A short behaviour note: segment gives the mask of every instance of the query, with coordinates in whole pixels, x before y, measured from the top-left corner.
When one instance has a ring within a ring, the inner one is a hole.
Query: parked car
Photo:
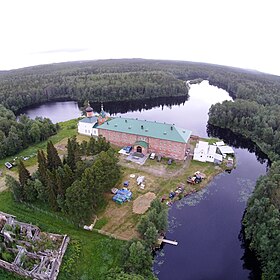
[[[169,158],[167,163],[169,164],[167,165],[171,165],[173,161],[171,158]]]
[[[129,185],[129,181],[125,181],[123,184],[124,187],[128,187]]]
[[[124,148],[124,149],[126,153],[130,153],[131,149],[132,151],[132,146],[128,146]]]
[[[6,168],[10,169],[14,166],[9,162],[5,162],[5,164]]]
[[[157,161],[160,162],[162,158],[162,156],[160,155],[157,156]]]
[[[154,160],[156,155],[155,153],[151,153],[150,155],[150,159]]]

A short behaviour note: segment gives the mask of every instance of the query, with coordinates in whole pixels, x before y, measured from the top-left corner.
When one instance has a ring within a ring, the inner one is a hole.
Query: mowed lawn
[[[124,241],[113,239],[99,234],[95,232],[90,232],[76,227],[61,215],[56,213],[41,210],[32,208],[26,205],[14,202],[12,195],[9,191],[0,192],[0,211],[2,211],[16,216],[17,220],[34,224],[40,227],[42,231],[70,235],[71,240],[63,260],[58,279],[60,280],[73,279],[102,279],[102,274],[110,269],[110,268],[118,266],[120,259],[120,248],[124,243]],[[2,280],[23,279],[0,269],[0,279]]]

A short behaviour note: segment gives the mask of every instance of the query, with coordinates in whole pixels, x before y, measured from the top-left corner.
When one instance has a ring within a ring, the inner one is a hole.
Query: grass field
[[[19,158],[28,157],[30,158],[25,162],[26,167],[27,166],[34,165],[37,161],[36,157],[38,149],[42,149],[45,150],[47,145],[47,142],[51,140],[55,145],[57,143],[64,139],[66,139],[73,136],[77,134],[77,125],[78,119],[73,119],[75,120],[70,120],[65,122],[59,123],[60,127],[60,129],[57,134],[52,136],[46,141],[35,144],[22,151],[15,156],[11,156],[4,159],[0,160],[0,167],[5,169],[4,164],[6,161],[12,162],[15,157]]]
[[[16,216],[17,220],[31,223],[40,227],[44,231],[69,235],[71,239],[69,246],[64,257],[58,280],[71,279],[75,280],[80,279],[102,279],[102,274],[111,268],[117,266],[120,258],[119,253],[119,248],[124,242],[124,241],[113,239],[95,232],[91,232],[76,228],[75,226],[58,214],[53,212],[41,211],[38,209],[31,208],[25,205],[14,202],[10,192],[7,191],[0,193],[0,211],[12,214]],[[4,280],[23,279],[0,269],[0,279]]]

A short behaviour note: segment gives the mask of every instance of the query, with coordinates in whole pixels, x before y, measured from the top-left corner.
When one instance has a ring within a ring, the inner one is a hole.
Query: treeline
[[[280,159],[280,105],[276,104],[272,106],[260,104],[252,100],[251,101],[247,100],[238,99],[233,102],[227,100],[221,104],[219,103],[212,106],[209,111],[209,123],[223,128],[227,128],[250,139],[258,145],[264,153],[266,153],[272,161]]]
[[[0,103],[15,112],[24,107],[35,104],[62,98],[75,100],[82,103],[86,100],[99,102],[137,100],[155,97],[188,96],[188,88],[184,81],[191,80],[207,79],[212,84],[220,87],[228,91],[232,97],[250,100],[255,99],[261,104],[270,104],[279,103],[280,78],[276,76],[230,67],[200,63],[176,61],[128,59],[126,60],[107,60],[63,63],[24,68],[19,70],[7,71],[0,73]]]
[[[6,185],[12,190],[15,201],[48,205],[49,208],[55,211],[60,211],[68,215],[73,222],[78,225],[83,225],[89,222],[98,209],[103,206],[105,202],[103,194],[116,184],[120,177],[120,170],[117,164],[118,160],[114,151],[102,136],[97,139],[91,138],[89,142],[85,141],[79,144],[75,137],[68,139],[67,150],[67,156],[61,160],[55,147],[52,142],[48,142],[47,147],[47,155],[43,150],[38,150],[38,168],[36,172],[31,175],[21,160],[18,164],[19,180],[17,180],[13,177],[6,175]],[[94,158],[90,160],[82,160],[81,155],[87,155]]]
[[[93,102],[120,101],[145,99],[164,96],[188,96],[188,88],[184,82],[175,78],[172,74],[160,71],[133,72],[123,73],[99,73],[93,74],[85,70],[85,72],[69,73],[55,73],[48,75],[41,75],[37,74],[31,75],[4,77],[0,75],[0,103],[15,112],[24,107],[34,104],[63,98],[77,101],[82,103],[86,100],[90,100]]]
[[[280,162],[278,162],[273,164],[267,175],[260,178],[257,183],[256,187],[252,196],[249,200],[247,209],[243,221],[245,228],[246,239],[250,239],[251,247],[256,251],[257,255],[261,258],[263,269],[262,279],[276,280],[280,278],[280,258],[279,254],[280,250],[280,193],[279,189],[280,183]]]
[[[140,240],[131,240],[125,244],[125,245],[122,249],[122,258],[121,262],[122,266],[116,269],[113,269],[104,275],[105,279],[120,279],[133,279],[142,280],[147,279],[152,280],[156,279],[151,270],[153,263],[152,255],[151,253],[158,245],[158,238],[166,232],[168,225],[166,204],[161,203],[159,199],[153,200],[149,209],[146,214],[142,216],[138,225],[137,229],[142,239]]]
[[[20,116],[17,121],[15,116],[13,112],[7,109],[2,105],[0,105],[0,160],[8,156],[14,155],[23,149],[27,148],[31,144],[37,143],[45,140],[52,135],[56,134],[58,129],[58,125],[54,125],[48,118],[37,117],[34,121],[25,115]]]

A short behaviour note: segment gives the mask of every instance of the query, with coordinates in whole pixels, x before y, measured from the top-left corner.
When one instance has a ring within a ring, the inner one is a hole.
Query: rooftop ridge
[[[179,128],[179,127],[174,124],[164,122],[154,121],[148,120],[144,120],[136,118],[131,118],[123,117],[119,116],[121,117],[111,117],[111,119],[116,119],[118,118],[122,120],[129,120],[140,121],[148,123],[157,124],[161,124],[168,125]],[[183,129],[185,130],[186,130],[188,129]],[[180,128],[182,129],[184,128]]]
[[[187,143],[191,135],[191,131],[177,126],[174,124],[143,120],[132,118],[115,117],[107,121],[103,124],[98,127],[101,129],[115,131],[124,133],[150,137],[159,139],[172,141],[184,143]]]

